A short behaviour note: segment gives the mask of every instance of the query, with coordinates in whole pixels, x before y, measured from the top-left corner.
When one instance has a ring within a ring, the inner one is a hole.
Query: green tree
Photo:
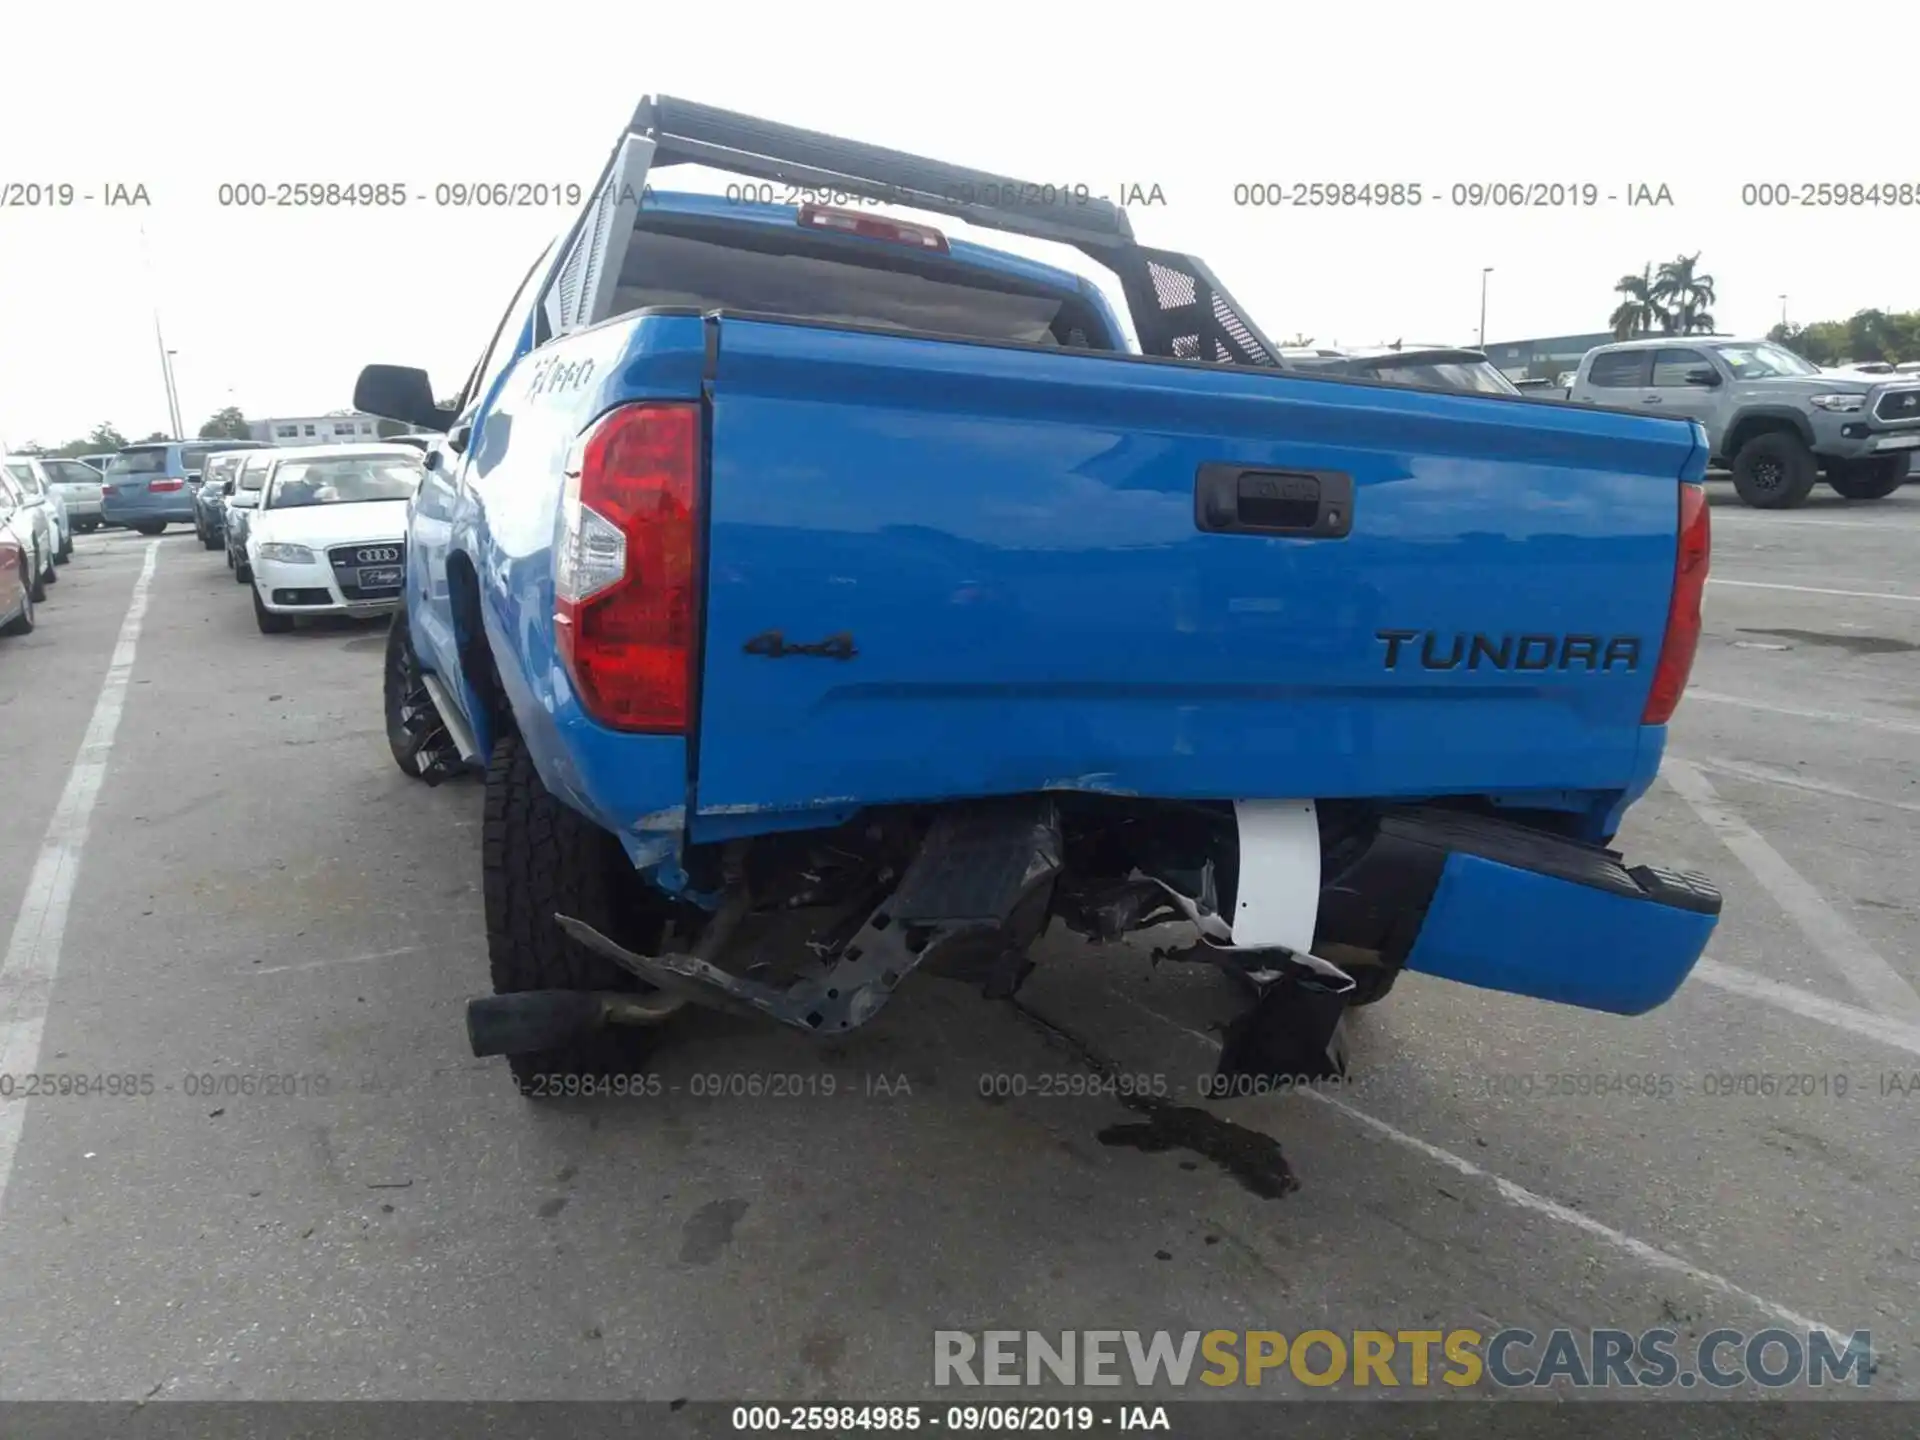
[[[41,447],[39,453],[54,457],[71,458],[89,454],[106,453],[119,449],[128,443],[127,438],[108,421],[95,425],[87,436],[69,441],[55,448]]]
[[[1662,312],[1663,327],[1667,333],[1693,334],[1713,332],[1714,320],[1708,309],[1717,300],[1713,277],[1699,272],[1697,266],[1700,256],[1697,252],[1690,256],[1683,254],[1660,266],[1652,287],[1652,297]]]
[[[56,453],[65,457],[105,453],[118,450],[129,443],[126,436],[110,422],[100,422],[94,426],[86,437],[68,442],[60,447]]]
[[[166,442],[174,438],[164,432],[156,430],[147,435],[141,443],[153,443]]]
[[[1883,361],[1896,364],[1920,359],[1920,312],[1887,312],[1871,308],[1857,312],[1846,321],[1819,321],[1804,325],[1774,326],[1768,336],[1816,365],[1831,366],[1868,361]]]
[[[1608,323],[1616,340],[1624,340],[1651,333],[1655,325],[1666,318],[1661,306],[1652,264],[1648,263],[1642,275],[1624,274],[1614,286],[1614,292],[1626,297],[1614,310]]]
[[[227,406],[218,411],[200,427],[198,434],[201,439],[251,439],[251,431],[247,421],[241,410],[235,406]]]

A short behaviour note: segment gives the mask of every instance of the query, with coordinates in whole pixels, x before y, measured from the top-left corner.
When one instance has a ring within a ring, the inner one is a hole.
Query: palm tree
[[[1705,309],[1716,301],[1714,278],[1696,271],[1699,251],[1690,256],[1682,255],[1661,265],[1653,288],[1655,299],[1670,307],[1671,330],[1682,334],[1711,333],[1714,319]]]
[[[1664,318],[1653,274],[1653,267],[1650,262],[1641,276],[1625,275],[1616,283],[1615,292],[1627,297],[1612,313],[1609,323],[1616,340],[1624,340],[1649,333],[1656,321]]]

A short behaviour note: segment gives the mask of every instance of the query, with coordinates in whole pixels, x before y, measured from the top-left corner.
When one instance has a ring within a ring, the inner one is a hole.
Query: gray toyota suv
[[[1905,480],[1920,440],[1920,377],[1823,370],[1774,342],[1717,336],[1661,336],[1602,345],[1583,356],[1569,395],[1573,401],[1701,421],[1706,430],[1714,463],[1730,466],[1739,498],[1755,508],[1785,508],[1802,504],[1823,472],[1832,490],[1849,499],[1878,499],[1894,493]]]

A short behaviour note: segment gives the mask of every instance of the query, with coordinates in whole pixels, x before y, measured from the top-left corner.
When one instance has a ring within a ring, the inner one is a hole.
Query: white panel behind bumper
[[[1238,836],[1238,878],[1232,918],[1215,913],[1210,874],[1205,897],[1184,896],[1163,881],[1155,880],[1193,921],[1207,942],[1221,949],[1288,950],[1305,966],[1350,988],[1351,977],[1329,962],[1311,954],[1321,885],[1320,844],[1316,808],[1312,800],[1235,801]]]
[[[1230,939],[1236,947],[1284,947],[1295,952],[1311,951],[1321,886],[1320,843],[1315,804],[1312,800],[1262,800],[1234,802],[1239,839],[1239,874]]]

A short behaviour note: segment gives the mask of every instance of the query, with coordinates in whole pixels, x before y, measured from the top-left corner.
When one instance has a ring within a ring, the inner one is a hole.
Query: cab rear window
[[[1594,356],[1586,382],[1595,388],[1620,388],[1643,387],[1650,383],[1653,351],[1645,349],[1607,352]]]
[[[1073,294],[1021,282],[957,262],[897,254],[882,244],[840,244],[801,233],[768,235],[760,227],[703,225],[656,218],[634,230],[612,306],[615,315],[646,307],[686,307],[989,341],[1108,349],[1115,348],[1092,308]]]

